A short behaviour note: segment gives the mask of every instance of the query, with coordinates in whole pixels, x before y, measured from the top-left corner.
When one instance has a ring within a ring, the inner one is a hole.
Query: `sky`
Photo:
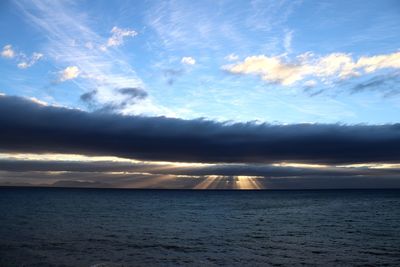
[[[396,0],[368,1],[195,1],[72,1],[5,0],[0,3],[0,185],[26,185],[143,188],[246,189],[361,188],[400,188],[400,87],[400,3]]]

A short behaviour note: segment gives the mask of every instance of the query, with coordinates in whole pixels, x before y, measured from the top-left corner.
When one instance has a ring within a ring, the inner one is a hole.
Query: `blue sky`
[[[15,1],[0,2],[0,73],[0,93],[27,97],[55,105],[81,109],[90,111],[110,106],[116,113],[153,116],[163,116],[190,119],[201,117],[221,121],[257,121],[275,123],[313,123],[380,124],[397,122],[400,109],[400,45],[400,3],[395,1],[196,1]],[[146,96],[132,101],[132,96],[120,93],[124,87],[146,92]],[[82,100],[82,95],[92,93],[89,101]]]

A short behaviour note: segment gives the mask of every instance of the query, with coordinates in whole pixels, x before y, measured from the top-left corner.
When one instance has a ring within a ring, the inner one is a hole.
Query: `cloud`
[[[28,65],[30,64],[26,62],[19,62],[17,66],[22,69],[25,69],[31,66],[32,65]]]
[[[235,61],[239,59],[239,56],[235,54],[232,53],[232,54],[227,55],[225,58],[226,60],[231,61]]]
[[[243,62],[236,64],[222,67],[227,71],[234,74],[255,74],[260,75],[262,79],[266,81],[275,83],[279,83],[283,85],[290,85],[302,79],[307,73],[303,66],[294,64],[286,63],[279,57],[270,57],[262,55],[260,56],[255,56],[247,57]]]
[[[393,176],[400,175],[400,168],[373,168],[369,167],[352,165],[344,167],[343,166],[325,165],[289,164],[230,164],[225,163],[211,164],[192,164],[188,163],[183,165],[167,162],[135,161],[131,162],[127,160],[123,161],[100,160],[90,161],[72,161],[67,159],[41,160],[10,159],[0,159],[0,171],[24,172],[41,171],[86,173],[90,172],[95,173],[146,173],[156,175],[174,175],[197,176],[208,176],[212,175],[225,176],[244,176],[261,177],[278,178],[301,177],[348,177],[355,176],[372,177]]]
[[[291,53],[292,51],[292,43],[293,35],[293,31],[287,31],[284,36],[284,38],[283,42],[284,48],[286,52],[287,53]]]
[[[276,178],[272,177],[222,176],[215,175],[203,176],[164,175],[132,173],[70,172],[41,172],[37,171],[33,172],[14,172],[0,171],[0,186],[57,186],[80,187],[134,188],[195,189],[297,189],[311,189],[366,188],[389,188],[391,189],[400,187],[400,179],[395,176],[371,177],[356,176],[322,177],[284,177]]]
[[[309,81],[305,81],[304,84],[306,87],[311,88],[317,85],[317,82],[314,80],[307,80]]]
[[[43,58],[43,54],[42,53],[34,52],[30,58],[25,55],[24,53],[20,52],[16,52],[12,47],[12,45],[5,45],[2,51],[1,52],[1,56],[5,58],[13,59],[13,58],[18,62],[17,65],[18,68],[25,69],[30,67],[34,65],[35,63]]]
[[[115,91],[119,96],[121,99],[120,101],[116,101],[112,103],[106,105],[102,105],[98,111],[105,112],[109,112],[113,113],[115,112],[119,113],[123,113],[123,109],[124,110],[135,105],[141,101],[145,100],[148,96],[147,92],[140,88],[131,88],[127,87],[125,88],[119,88],[115,89]]]
[[[163,74],[167,81],[166,81],[168,85],[173,85],[177,79],[185,73],[185,70],[183,69],[174,69],[171,68],[163,70]]]
[[[143,89],[137,88],[122,88],[118,89],[118,91],[120,94],[125,95],[130,99],[144,99],[148,96],[147,91],[146,93]]]
[[[76,66],[69,66],[62,71],[60,73],[59,81],[61,81],[61,82],[74,79],[78,77],[80,73],[80,69]]]
[[[192,65],[196,64],[196,60],[194,58],[190,57],[184,57],[181,59],[181,63],[187,65]]]
[[[158,117],[125,116],[114,114],[92,113],[52,106],[42,106],[28,100],[16,97],[0,96],[0,125],[8,131],[0,131],[0,149],[4,151],[42,153],[61,153],[116,156],[144,160],[178,161],[191,162],[205,162],[270,163],[283,161],[292,162],[342,164],[378,162],[400,162],[400,124],[376,125],[301,124],[280,125],[245,123],[229,124],[203,120],[187,120]]]
[[[371,169],[360,167],[335,167],[307,168],[250,164],[217,164],[200,166],[196,165],[183,167],[168,163],[147,163],[141,162],[129,164],[110,161],[104,162],[74,162],[54,160],[50,161],[0,160],[0,185],[21,185],[30,186],[34,185],[47,186],[94,187],[139,188],[168,188],[207,189],[299,189],[322,188],[400,188],[399,169]],[[243,174],[248,173],[252,175]]]
[[[31,97],[28,99],[35,103],[40,105],[45,106],[49,105],[47,102],[40,100],[34,97]]]
[[[6,45],[3,48],[2,52],[1,50],[1,56],[5,58],[12,58],[16,55],[15,54],[14,50],[13,50],[11,45]]]
[[[374,72],[380,69],[387,68],[400,68],[400,52],[395,53],[386,55],[380,55],[368,57],[362,57],[358,60],[357,65],[365,70],[365,72],[369,73]]]
[[[269,56],[261,55],[248,57],[243,61],[236,64],[224,66],[223,69],[234,74],[247,74],[258,75],[265,81],[273,83],[278,83],[285,86],[289,86],[309,78],[322,80],[327,79],[347,79],[351,77],[357,76],[374,72],[381,69],[392,68],[396,69],[400,68],[400,52],[395,53],[368,57],[366,56],[361,57],[356,61],[349,54],[339,53],[334,53],[321,57],[317,57],[311,53],[307,53],[297,56],[295,60],[290,61],[286,61],[280,56]]]
[[[389,73],[391,74],[382,75],[378,75],[371,78],[367,80],[361,82],[351,87],[350,88],[351,92],[353,93],[357,93],[362,92],[367,90],[372,91],[378,91],[385,94],[383,95],[386,97],[391,96],[400,92],[400,88],[396,85],[398,85],[400,81],[400,73]]]
[[[218,53],[220,56],[225,54],[228,49],[232,51],[248,51],[255,48],[249,35],[255,33],[262,44],[270,43],[272,39],[275,39],[275,31],[281,28],[300,1],[248,1],[241,3],[240,8],[233,8],[232,1],[220,2],[200,2],[192,3],[181,1],[169,1],[167,2],[156,2],[152,3],[146,13],[146,22],[149,28],[154,31],[159,39],[154,42],[155,47],[161,45],[166,49],[172,51],[181,51],[183,47],[186,49],[195,49],[196,51],[211,50]],[[212,10],[230,10],[222,16],[217,12],[209,12]]]
[[[170,2],[155,2],[151,4],[149,9],[146,13],[146,22],[149,28],[153,30],[157,35],[158,39],[155,45],[161,45],[170,50],[175,50],[183,48],[195,47],[197,50],[215,46],[216,44],[216,36],[222,37],[222,27],[213,27],[214,18],[213,18],[200,2],[195,4],[182,2],[172,1]]]
[[[133,30],[129,29],[122,29],[115,26],[114,26],[111,31],[112,35],[107,41],[107,42],[106,46],[101,46],[102,50],[106,50],[107,47],[111,47],[118,46],[122,45],[125,37],[133,37],[137,35],[137,32]]]
[[[97,90],[93,90],[88,92],[83,93],[80,97],[80,100],[86,104],[89,108],[94,108],[97,104],[95,97],[97,93]]]
[[[24,69],[28,68],[32,66],[37,62],[43,58],[43,54],[41,53],[34,52],[31,57],[30,59],[26,59],[20,62],[17,66],[22,69]]]
[[[287,163],[267,164],[219,163],[215,164],[181,163],[153,161],[142,161],[125,159],[113,157],[89,157],[80,155],[60,154],[10,154],[0,153],[0,185],[17,185],[21,183],[46,185],[51,185],[60,181],[72,181],[71,186],[78,187],[84,186],[97,187],[96,183],[100,183],[107,187],[151,187],[212,189],[217,188],[245,189],[272,188],[312,188],[385,187],[389,184],[400,187],[400,164],[368,164],[334,165]]]
[[[80,100],[89,106],[89,108],[93,109],[97,111],[106,112],[119,112],[124,109],[128,106],[131,106],[135,104],[139,101],[146,99],[148,96],[147,92],[142,89],[138,88],[132,88],[126,87],[128,88],[115,88],[115,94],[119,95],[122,100],[107,104],[106,105],[99,103],[98,99],[98,91],[94,90],[85,93],[80,96]]]

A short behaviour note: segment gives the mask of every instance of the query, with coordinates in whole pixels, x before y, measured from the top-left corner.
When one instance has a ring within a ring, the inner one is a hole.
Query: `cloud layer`
[[[349,54],[339,53],[334,53],[321,57],[317,57],[310,53],[300,54],[294,61],[285,61],[283,57],[279,56],[272,56],[260,55],[247,57],[244,61],[223,67],[224,69],[233,74],[251,74],[260,76],[265,81],[273,83],[278,83],[284,85],[292,85],[297,82],[310,78],[323,80],[328,78],[341,79],[345,79],[363,74],[373,73],[378,70],[387,68],[400,69],[400,52],[373,56],[364,56],[355,61]]]
[[[366,125],[308,124],[278,125],[246,123],[229,124],[203,120],[186,120],[154,117],[125,116],[102,113],[90,113],[72,109],[40,105],[29,100],[16,97],[0,96],[0,123],[5,130],[0,132],[0,149],[4,151],[17,152],[50,153],[67,153],[93,155],[108,155],[145,160],[179,161],[184,162],[236,162],[245,163],[258,162],[262,163],[288,161],[296,162],[341,164],[379,162],[400,162],[400,124],[370,126]]]
[[[330,166],[326,165],[290,164],[241,164],[236,163],[204,164],[188,164],[165,162],[133,161],[123,160],[86,160],[81,161],[62,159],[45,160],[19,159],[10,158],[0,159],[0,171],[25,172],[39,171],[46,172],[104,173],[148,174],[159,175],[210,176],[239,176],[258,177],[281,178],[294,178],[317,177],[322,178],[351,177],[355,176],[366,177],[399,176],[400,172],[400,166],[392,167],[376,167],[365,165]]]

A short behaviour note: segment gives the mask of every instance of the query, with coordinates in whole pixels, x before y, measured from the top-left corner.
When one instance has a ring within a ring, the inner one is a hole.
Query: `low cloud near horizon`
[[[82,175],[90,177],[83,181],[83,185],[100,182],[112,187],[118,186],[112,182],[120,181],[120,186],[126,187],[139,186],[133,182],[139,179],[143,187],[156,187],[164,183],[166,187],[177,187],[171,182],[181,179],[182,184],[180,189],[201,184],[200,188],[217,187],[240,188],[240,183],[248,182],[247,186],[257,188],[290,188],[294,183],[307,188],[318,187],[337,181],[336,187],[355,187],[354,181],[367,181],[372,186],[385,188],[385,183],[400,186],[399,172],[400,152],[400,124],[374,125],[305,124],[286,125],[247,123],[224,123],[200,119],[188,120],[158,117],[127,116],[102,112],[88,112],[80,110],[46,105],[20,97],[0,95],[0,124],[4,130],[0,131],[0,152],[10,157],[0,160],[0,183],[8,182],[19,172],[20,178],[14,181],[21,181],[21,173],[25,173],[23,181],[31,177],[36,177],[41,173],[48,173],[44,177],[53,176],[52,183],[64,180],[65,176],[82,180]],[[98,161],[82,162],[72,162],[68,160],[40,160],[16,159],[11,156],[22,153],[40,154],[55,153],[94,156],[110,156],[133,160],[133,162]],[[145,181],[158,181],[151,185]],[[100,177],[108,177],[105,182]],[[270,185],[273,180],[276,186]]]

